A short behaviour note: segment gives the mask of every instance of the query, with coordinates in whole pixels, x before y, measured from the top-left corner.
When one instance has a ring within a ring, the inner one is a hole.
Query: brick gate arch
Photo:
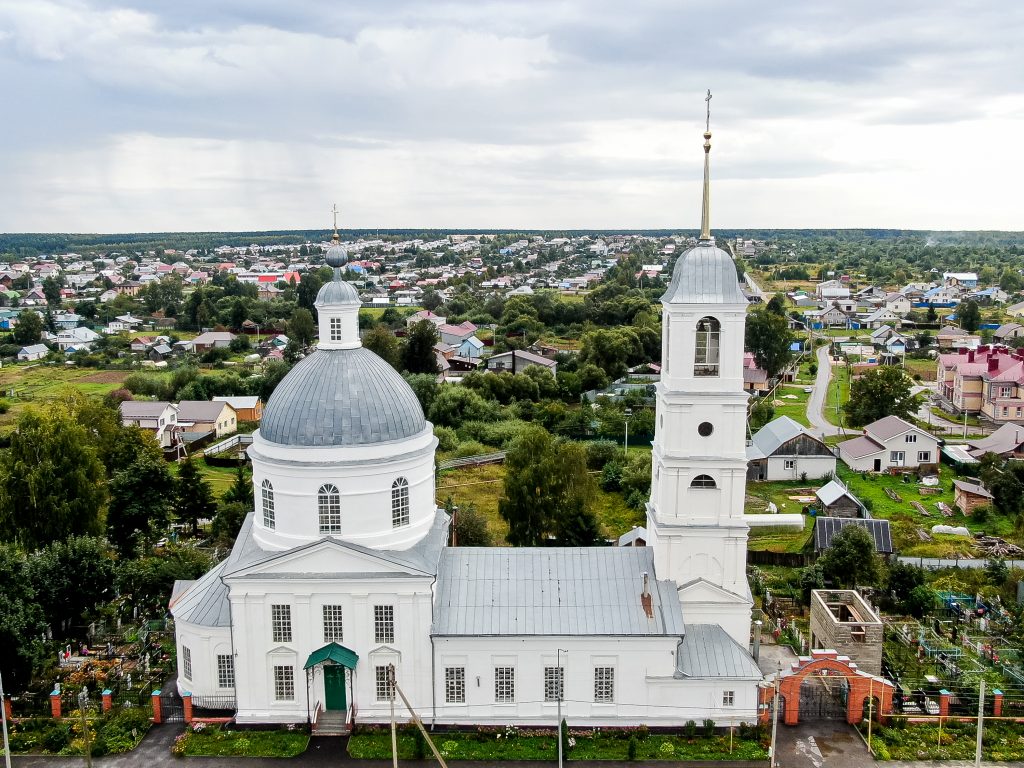
[[[812,651],[812,657],[802,657],[793,663],[791,671],[783,676],[779,685],[779,695],[782,702],[780,708],[785,716],[783,722],[787,725],[799,724],[800,693],[801,685],[809,675],[826,673],[844,677],[849,686],[847,702],[846,720],[850,724],[857,724],[862,720],[865,702],[872,696],[879,702],[878,707],[880,720],[892,711],[893,684],[884,678],[871,675],[858,669],[855,662],[832,651]]]

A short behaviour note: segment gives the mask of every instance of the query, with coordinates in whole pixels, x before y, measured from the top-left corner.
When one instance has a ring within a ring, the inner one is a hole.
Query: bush
[[[10,408],[10,404],[5,400],[0,400],[0,414],[5,414],[9,412]]]
[[[689,720],[684,724],[683,729],[683,733],[686,738],[691,739],[695,738],[697,734],[698,727],[695,721]]]
[[[434,427],[434,433],[438,440],[438,451],[445,452],[449,452],[455,450],[459,443],[459,439],[455,430],[449,427]]]
[[[44,733],[42,740],[42,744],[47,751],[54,753],[58,753],[67,747],[71,741],[71,733],[70,728],[62,723],[57,723]]]
[[[470,421],[463,424],[458,430],[459,436],[464,440],[474,440],[494,448],[505,449],[531,425],[526,422],[516,419],[500,421]]]
[[[622,475],[622,466],[616,462],[612,461],[605,464],[601,473],[600,486],[604,491],[610,492],[620,490]]]
[[[474,440],[468,440],[459,444],[453,455],[457,458],[461,458],[489,453],[489,448]]]
[[[599,440],[586,443],[586,454],[588,467],[592,470],[598,470],[603,468],[613,459],[617,457],[620,452],[618,445],[614,442],[609,440]]]
[[[714,719],[705,719],[703,722],[703,732],[706,737],[710,737],[714,735],[716,726]]]
[[[637,758],[637,753],[638,745],[636,735],[631,735],[629,738],[627,748],[627,759],[634,762]]]

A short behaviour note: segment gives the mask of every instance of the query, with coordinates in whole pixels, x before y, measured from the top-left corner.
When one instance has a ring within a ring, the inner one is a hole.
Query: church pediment
[[[369,576],[379,577],[396,576],[426,576],[430,574],[408,564],[388,552],[378,552],[332,539],[328,539],[271,555],[257,563],[245,567],[228,575],[228,579],[280,577],[339,578]]]
[[[688,603],[698,603],[703,602],[716,603],[749,604],[750,600],[746,598],[703,579],[695,579],[680,586],[677,591],[681,602]]]

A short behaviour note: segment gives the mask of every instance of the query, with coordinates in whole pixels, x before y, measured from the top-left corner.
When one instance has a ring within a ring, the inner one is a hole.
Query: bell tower
[[[748,646],[752,600],[746,577],[747,525],[743,519],[746,476],[746,421],[747,395],[743,388],[744,331],[747,301],[740,290],[735,264],[730,255],[716,246],[709,227],[710,185],[709,178],[710,130],[704,132],[705,160],[701,234],[696,246],[683,253],[676,263],[670,285],[661,300],[663,308],[661,381],[658,387],[655,440],[653,444],[651,497],[647,506],[648,545],[654,547],[658,576],[676,581],[686,623],[720,624],[744,649]]]

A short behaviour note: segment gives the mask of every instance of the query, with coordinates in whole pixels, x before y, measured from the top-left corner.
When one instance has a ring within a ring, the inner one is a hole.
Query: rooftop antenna
[[[710,189],[709,156],[711,147],[710,116],[710,104],[712,97],[709,88],[705,97],[706,107],[706,129],[704,133],[704,150],[705,154],[704,167],[701,229],[699,240],[705,242],[711,242],[710,225]]]

